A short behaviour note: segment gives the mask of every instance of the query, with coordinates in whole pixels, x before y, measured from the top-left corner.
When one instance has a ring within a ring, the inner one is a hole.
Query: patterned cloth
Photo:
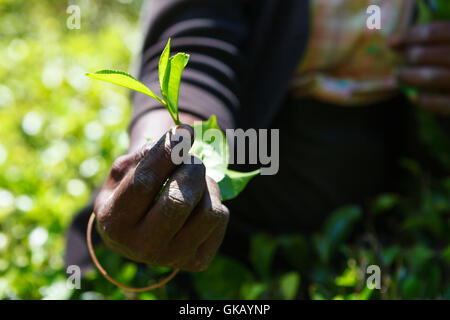
[[[312,26],[308,48],[292,83],[292,94],[297,97],[311,97],[324,101],[346,106],[355,106],[368,104],[380,101],[391,97],[397,93],[397,87],[394,75],[395,69],[401,62],[400,58],[388,47],[387,41],[390,36],[407,30],[411,25],[413,19],[415,4],[415,0],[311,0]],[[369,6],[374,4],[381,8],[381,30],[370,30],[365,26],[368,15],[366,11]]]

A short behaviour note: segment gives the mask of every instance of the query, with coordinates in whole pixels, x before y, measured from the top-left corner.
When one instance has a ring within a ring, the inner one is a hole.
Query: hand
[[[398,76],[399,82],[418,89],[418,95],[414,98],[414,102],[420,107],[435,113],[450,115],[450,22],[434,22],[436,23],[427,24],[414,27],[410,31],[391,40],[391,47],[404,53],[408,65],[399,70]]]
[[[228,209],[221,203],[219,186],[205,174],[205,167],[197,157],[195,165],[193,155],[190,163],[177,166],[171,161],[171,151],[178,143],[171,137],[183,130],[188,130],[190,138],[194,135],[192,127],[182,125],[167,132],[158,142],[145,145],[140,151],[120,157],[115,162],[96,200],[95,209],[97,220],[97,228],[104,242],[113,250],[134,261],[192,271],[203,271],[212,260],[223,239],[228,221]],[[160,191],[168,177],[169,178],[162,192]]]

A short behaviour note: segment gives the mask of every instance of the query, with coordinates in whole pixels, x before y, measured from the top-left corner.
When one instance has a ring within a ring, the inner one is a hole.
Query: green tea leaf
[[[195,140],[190,152],[198,156],[203,162],[206,168],[206,174],[216,181],[219,185],[221,193],[222,200],[229,200],[235,198],[246,186],[253,177],[261,173],[259,169],[251,172],[239,172],[227,169],[228,165],[229,152],[227,142],[225,136],[217,124],[216,118],[213,114],[209,120],[194,124]]]
[[[450,20],[450,1],[446,0],[434,0],[437,1],[437,18],[441,20]]]
[[[189,60],[189,55],[183,53],[179,53],[169,59],[169,64],[168,68],[169,70],[168,75],[168,79],[164,79],[163,82],[164,89],[167,93],[167,100],[169,107],[173,113],[177,116],[177,120],[179,120],[178,115],[178,106],[179,92],[182,73],[187,64]],[[168,81],[167,88],[165,82]]]
[[[297,272],[289,272],[281,277],[280,282],[280,290],[285,300],[290,300],[295,299],[296,296],[298,292],[300,284],[300,274]]]
[[[450,1],[446,0],[428,0],[426,3],[424,0],[420,0],[418,3],[418,19],[419,24],[428,23],[434,21],[446,20],[450,20]]]
[[[160,88],[163,99],[167,101],[167,90],[169,77],[170,69],[169,59],[170,57],[170,49],[171,39],[169,38],[168,42],[165,48],[160,57],[159,64],[159,76]]]
[[[217,124],[215,116],[211,116],[209,120],[194,124],[195,140],[190,152],[198,156],[203,162],[206,168],[206,174],[217,182],[221,181],[224,177],[228,166],[228,159],[229,155],[227,142],[225,136]]]
[[[324,226],[323,230],[331,250],[335,249],[336,247],[344,241],[352,230],[353,227],[362,215],[362,211],[360,207],[356,206],[345,206],[334,211],[327,219]]]
[[[420,24],[427,23],[431,21],[432,21],[434,16],[432,11],[428,6],[423,0],[419,0],[421,1],[418,1],[418,21]]]
[[[155,99],[160,102],[164,105],[164,102],[146,86],[131,75],[127,73],[121,71],[107,70],[102,70],[95,73],[88,73],[85,75],[93,79],[100,80],[108,82],[125,87],[132,90],[145,94]]]
[[[278,239],[268,235],[261,233],[252,236],[250,240],[250,259],[253,267],[262,278],[268,278],[270,274],[271,268],[278,244]]]
[[[358,272],[359,272],[358,268],[352,267],[348,267],[343,273],[343,274],[335,278],[335,283],[337,286],[344,287],[353,287],[357,284],[358,280]]]
[[[235,259],[224,255],[217,255],[205,271],[192,274],[193,284],[200,299],[240,299],[240,290],[243,285],[249,283],[253,283],[253,275],[246,265]],[[226,279],[226,281],[217,281],[217,279]]]
[[[221,197],[223,201],[233,199],[242,192],[250,180],[254,177],[260,174],[260,169],[250,172],[239,172],[230,170],[226,170],[224,178],[219,182],[219,186],[221,193]]]

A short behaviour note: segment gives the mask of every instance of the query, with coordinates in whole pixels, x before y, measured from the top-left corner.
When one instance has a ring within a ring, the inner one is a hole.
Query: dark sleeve
[[[242,93],[241,80],[246,65],[245,56],[243,48],[248,35],[248,23],[245,18],[244,11],[245,1],[220,0],[153,0],[149,9],[149,25],[140,61],[139,78],[156,93],[160,94],[158,78],[158,65],[159,57],[170,36],[172,40],[172,50],[171,55],[177,52],[184,52],[190,54],[190,61],[183,75],[180,91],[179,106],[180,111],[193,114],[205,119],[215,113],[222,128],[233,128],[235,124],[235,118],[240,108],[240,102]],[[131,128],[139,117],[151,110],[163,107],[159,103],[137,92],[133,97],[134,107]]]

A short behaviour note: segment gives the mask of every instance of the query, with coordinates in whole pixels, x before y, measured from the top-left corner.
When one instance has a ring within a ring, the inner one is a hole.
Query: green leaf
[[[297,295],[300,283],[300,277],[299,273],[295,272],[291,272],[282,276],[280,280],[280,289],[284,299],[286,300],[290,300],[295,299],[296,295]]]
[[[386,266],[390,266],[401,252],[401,248],[399,247],[394,245],[394,246],[387,247],[383,249],[381,253],[381,257],[383,262]]]
[[[216,116],[211,116],[208,120],[194,124],[195,139],[190,152],[198,156],[203,162],[206,168],[206,174],[217,182],[221,181],[224,177],[228,166],[228,159],[229,155],[227,142],[225,136],[218,126],[216,120]]]
[[[419,7],[418,14],[418,20],[419,24],[427,23],[433,20],[434,16],[433,12],[423,0],[419,0],[421,1],[418,1],[418,9]]]
[[[329,259],[330,259],[331,245],[327,240],[325,236],[317,234],[312,237],[314,246],[319,257],[322,262],[328,263]]]
[[[189,55],[183,53],[179,53],[169,59],[168,74],[168,79],[164,79],[163,83],[163,87],[166,92],[167,96],[167,102],[172,113],[176,115],[177,122],[179,120],[178,115],[178,106],[179,92],[182,73],[187,64],[189,60]],[[165,81],[168,82],[166,87]]]
[[[195,140],[190,152],[198,156],[203,162],[206,168],[206,174],[218,183],[221,193],[222,200],[229,200],[235,198],[246,186],[251,179],[260,173],[260,170],[249,172],[239,172],[226,169],[228,165],[229,152],[226,138],[217,124],[216,118],[213,114],[208,120],[194,124]]]
[[[95,73],[88,73],[85,75],[93,79],[100,80],[108,82],[125,87],[132,90],[145,94],[155,99],[160,102],[164,105],[165,103],[145,85],[136,79],[131,75],[127,73],[119,71],[109,70],[102,70]]]
[[[427,0],[428,4],[423,0],[419,0],[418,3],[418,20],[419,24],[429,23],[430,21],[450,20],[450,2],[447,0]]]
[[[433,257],[434,253],[432,249],[421,243],[409,249],[404,253],[404,256],[408,266],[408,270],[411,272],[416,272],[423,268],[428,267],[428,264]]]
[[[248,172],[239,172],[230,170],[226,170],[224,178],[218,183],[220,188],[221,196],[223,201],[232,199],[239,195],[244,189],[250,180],[254,177],[260,174],[260,169],[254,171]]]
[[[169,38],[168,42],[160,57],[159,64],[159,76],[160,88],[163,99],[167,102],[167,90],[170,71],[170,66],[169,62],[170,54],[170,49],[171,39]]]
[[[280,248],[283,258],[287,260],[291,266],[299,270],[304,270],[308,265],[311,262],[310,251],[311,250],[310,245],[303,235],[297,234],[286,234],[279,237]]]
[[[447,0],[435,0],[437,3],[437,13],[436,15],[438,20],[450,20],[450,2]]]
[[[211,264],[205,271],[192,274],[194,287],[200,299],[239,299],[242,286],[248,283],[253,283],[253,278],[249,269],[239,261],[227,256],[218,254],[215,258],[211,263]],[[218,279],[226,279],[226,281],[221,281]]]
[[[371,207],[371,211],[375,214],[376,214],[388,211],[395,207],[398,203],[399,199],[398,195],[394,194],[381,194],[372,202]]]
[[[250,258],[253,267],[258,273],[262,278],[268,278],[270,274],[270,270],[276,250],[278,246],[278,241],[277,239],[265,234],[256,234],[251,237],[250,242]]]
[[[268,282],[261,283],[255,282],[250,282],[248,283],[244,283],[241,287],[240,293],[240,297],[244,300],[254,300],[259,299],[262,294],[266,291],[268,290],[269,284]]]
[[[345,269],[344,273],[341,275],[335,278],[335,283],[337,286],[344,287],[353,287],[357,284],[358,280],[358,269],[353,267],[354,268],[350,267],[346,269]]]
[[[324,232],[327,238],[328,243],[332,244],[334,248],[343,241],[352,230],[352,228],[358,219],[361,217],[362,213],[360,207],[356,206],[347,206],[336,210],[331,215],[327,220],[325,224]]]
[[[123,282],[124,283],[128,283],[132,281],[135,276],[137,272],[137,268],[136,264],[132,263],[127,263],[123,265],[119,275],[118,277],[119,281]]]
[[[444,249],[441,255],[441,256],[445,262],[446,261],[450,266],[450,245],[445,249]]]

